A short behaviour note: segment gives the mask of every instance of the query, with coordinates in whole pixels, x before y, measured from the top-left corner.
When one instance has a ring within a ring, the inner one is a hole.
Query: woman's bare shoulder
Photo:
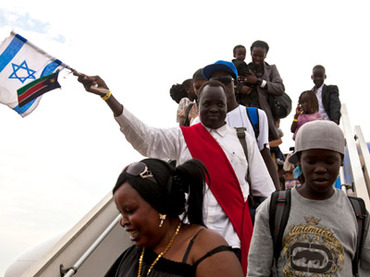
[[[209,229],[203,229],[198,235],[194,244],[193,254],[191,256],[193,262],[197,264],[196,276],[224,276],[241,277],[243,274],[240,262],[235,254],[231,249],[225,239],[217,232]]]
[[[217,247],[221,245],[225,245],[228,246],[228,244],[224,238],[217,232],[213,230],[206,228],[204,228],[199,234],[197,238],[198,242],[197,241],[198,244],[207,245],[207,248],[212,248]]]

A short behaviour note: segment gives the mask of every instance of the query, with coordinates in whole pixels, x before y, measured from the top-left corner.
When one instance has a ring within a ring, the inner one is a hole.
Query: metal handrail
[[[343,131],[347,145],[348,153],[353,180],[354,187],[353,189],[356,196],[358,189],[364,187],[365,183],[363,174],[360,162],[358,155],[357,147],[355,142],[353,132],[351,127],[347,110],[346,106],[343,102],[341,111],[342,113],[342,123]]]
[[[354,130],[355,134],[355,140],[357,145],[358,153],[364,178],[365,183],[364,187],[359,188],[358,195],[360,197],[364,199],[367,207],[370,208],[370,203],[369,199],[370,195],[370,179],[369,181],[370,173],[370,155],[369,151],[368,146],[365,140],[361,129],[360,126],[355,126]]]
[[[73,266],[66,269],[64,267],[61,263],[60,268],[60,272],[62,277],[70,277],[76,274],[78,269],[80,268],[80,267],[94,251],[99,245],[108,235],[118,223],[121,217],[120,213],[110,224],[100,235],[91,245],[81,256]]]

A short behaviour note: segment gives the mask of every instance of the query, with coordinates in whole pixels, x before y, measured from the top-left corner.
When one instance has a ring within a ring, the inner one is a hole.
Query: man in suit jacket
[[[317,98],[319,103],[319,112],[323,115],[324,119],[333,121],[338,125],[340,120],[341,114],[340,110],[341,108],[341,103],[339,97],[339,88],[335,85],[325,85],[324,81],[326,78],[325,68],[321,65],[317,65],[313,68],[313,72],[311,78],[315,85],[313,89],[316,93]]]

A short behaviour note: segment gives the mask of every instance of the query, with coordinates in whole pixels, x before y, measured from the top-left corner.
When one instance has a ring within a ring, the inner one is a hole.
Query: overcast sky
[[[130,110],[148,124],[161,127],[175,127],[176,104],[169,96],[169,87],[190,77],[197,69],[220,59],[231,60],[233,47],[238,44],[244,44],[248,50],[246,61],[250,61],[250,46],[256,39],[269,42],[270,48],[266,61],[277,66],[286,88],[295,105],[301,92],[312,87],[311,70],[314,65],[321,64],[326,67],[328,77],[325,83],[339,85],[341,102],[347,104],[352,126],[361,125],[366,138],[370,138],[370,129],[367,124],[369,105],[368,71],[370,42],[368,32],[370,24],[368,1],[319,1],[315,0],[307,1],[173,1],[73,1],[67,0],[58,2],[21,0],[23,1],[5,1],[0,7],[0,40],[5,39],[13,30],[72,67],[88,74],[98,74],[104,78],[115,96]],[[0,276],[15,257],[48,238],[68,230],[103,197],[110,191],[121,169],[128,163],[141,158],[124,139],[108,107],[99,97],[86,93],[73,76],[66,72],[59,77],[62,88],[45,94],[36,110],[24,119],[6,106],[0,104]],[[282,149],[286,150],[293,145],[289,128],[293,113],[281,122],[284,133]]]

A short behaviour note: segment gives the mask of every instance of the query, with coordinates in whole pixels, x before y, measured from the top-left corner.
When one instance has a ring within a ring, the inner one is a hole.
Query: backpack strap
[[[184,126],[190,126],[190,121],[188,117],[189,117],[189,114],[191,109],[194,104],[195,103],[190,103],[187,108],[185,112],[185,119]]]
[[[247,114],[250,121],[253,127],[253,128],[255,135],[256,141],[258,138],[260,130],[259,127],[259,122],[258,109],[255,107],[247,107]]]
[[[246,159],[249,165],[248,156],[248,151],[246,142],[245,138],[245,134],[246,128],[244,127],[235,127],[236,131],[237,131],[237,135],[241,144],[243,148]],[[249,171],[249,167],[248,165],[247,174],[247,180],[250,185],[250,195],[251,193],[251,187]]]
[[[350,201],[356,216],[358,228],[356,250],[354,258],[352,262],[352,266],[353,276],[358,276],[358,265],[361,257],[361,253],[363,244],[363,240],[367,233],[367,221],[368,213],[364,202],[362,198],[347,196]]]
[[[246,156],[247,162],[248,160],[248,151],[246,142],[245,138],[245,134],[246,128],[244,127],[235,127],[236,131],[237,131],[237,135],[242,146],[245,154]]]
[[[271,235],[273,240],[274,250],[274,258],[277,263],[278,259],[281,251],[283,234],[286,227],[289,216],[291,203],[291,190],[282,190],[280,191],[276,191],[271,195],[270,206],[270,214],[269,219]]]

